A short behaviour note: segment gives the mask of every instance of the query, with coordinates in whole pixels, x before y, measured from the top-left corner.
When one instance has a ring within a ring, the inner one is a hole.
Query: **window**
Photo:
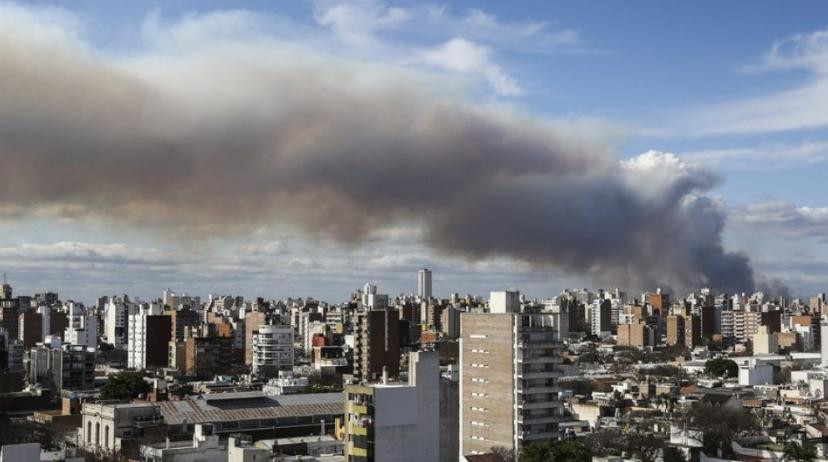
[[[469,337],[471,339],[487,339],[488,337],[488,335],[482,334],[470,334]]]
[[[475,383],[488,383],[489,381],[488,379],[475,377],[470,379],[472,380],[471,381]]]
[[[480,412],[488,412],[490,411],[486,408],[485,408],[473,406],[469,408],[473,411]]]
[[[471,421],[471,425],[474,426],[483,427],[487,427],[490,425],[487,423],[476,421]]]
[[[480,398],[484,398],[488,396],[487,394],[483,393],[473,392],[472,395],[473,397]]]
[[[489,367],[488,364],[478,363],[473,363],[469,365],[473,368],[487,368]]]
[[[488,354],[489,352],[488,350],[482,349],[472,349],[471,352],[474,353]]]

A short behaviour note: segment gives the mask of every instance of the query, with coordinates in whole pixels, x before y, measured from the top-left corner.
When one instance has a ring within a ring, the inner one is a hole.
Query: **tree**
[[[505,447],[499,446],[495,446],[490,449],[491,453],[501,462],[516,462],[517,459],[514,450]]]
[[[729,377],[736,377],[738,374],[738,365],[733,361],[722,357],[708,360],[705,364],[705,373],[718,377],[726,376]]]
[[[592,451],[580,441],[570,440],[572,441],[552,441],[530,444],[523,448],[520,457],[520,462],[588,462],[592,460]]]
[[[794,461],[811,462],[816,460],[817,455],[814,446],[809,444],[801,445],[791,440],[790,442],[786,443],[783,450],[783,460],[788,461]]]
[[[720,449],[726,454],[731,453],[731,443],[734,437],[740,433],[755,431],[759,428],[759,424],[755,416],[744,408],[729,408],[700,402],[693,405],[685,416],[690,426],[703,430],[704,444],[705,453],[713,455]]]
[[[151,390],[151,385],[143,379],[143,375],[138,372],[130,372],[126,371],[115,374],[109,376],[106,383],[101,387],[100,398],[106,400],[112,399],[123,400],[130,400],[138,397],[139,395],[146,394]]]
[[[669,446],[662,449],[662,458],[663,462],[686,462],[687,460],[684,453],[676,447]]]

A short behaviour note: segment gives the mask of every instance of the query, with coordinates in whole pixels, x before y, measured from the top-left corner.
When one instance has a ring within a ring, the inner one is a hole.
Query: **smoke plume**
[[[444,77],[404,68],[338,58],[311,49],[265,41],[221,41],[193,46],[162,46],[124,59],[104,56],[73,36],[0,18],[0,157],[4,174],[0,186],[0,210],[36,210],[204,234],[234,233],[265,225],[289,226],[309,236],[357,245],[385,227],[409,224],[423,228],[425,243],[436,252],[475,260],[498,256],[589,275],[600,281],[649,288],[664,284],[683,289],[709,285],[722,290],[751,290],[755,281],[747,258],[724,250],[721,235],[726,216],[722,206],[704,194],[720,180],[714,173],[665,153],[651,151],[630,160],[618,160],[600,129],[530,117],[502,108],[474,103]]]

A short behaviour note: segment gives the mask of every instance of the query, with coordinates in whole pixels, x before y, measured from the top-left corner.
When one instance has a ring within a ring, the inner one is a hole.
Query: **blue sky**
[[[190,20],[198,22],[212,14],[241,10],[247,25],[246,40],[261,35],[306,45],[310,49],[336,50],[356,62],[387,63],[457,82],[469,101],[482,105],[585,126],[599,126],[619,159],[632,158],[648,150],[669,152],[688,162],[700,163],[722,178],[718,185],[704,193],[722,201],[729,214],[723,240],[728,249],[748,253],[762,278],[779,278],[801,296],[827,289],[828,266],[828,111],[828,5],[824,2],[613,2],[387,2],[367,0],[354,2],[88,1],[4,3],[1,8],[30,11],[28,19],[72,31],[93,53],[117,62],[160,49]],[[338,301],[368,278],[393,292],[413,290],[419,266],[435,267],[435,290],[482,293],[502,287],[517,287],[536,297],[551,296],[567,285],[592,285],[589,277],[559,268],[541,270],[506,260],[471,262],[445,257],[423,246],[416,234],[389,232],[389,238],[355,247],[316,243],[281,229],[259,229],[256,233],[208,238],[200,246],[188,247],[151,229],[84,220],[40,216],[0,222],[0,267],[24,293],[49,288],[86,301],[103,292],[135,292],[147,298],[166,287],[205,294],[209,291],[271,296],[312,295]],[[239,248],[246,246],[251,261],[239,261]],[[261,269],[277,258],[279,268]],[[158,261],[142,259],[156,251]],[[242,278],[251,265],[258,269]]]

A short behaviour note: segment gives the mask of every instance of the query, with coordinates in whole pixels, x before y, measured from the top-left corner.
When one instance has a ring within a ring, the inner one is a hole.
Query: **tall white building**
[[[127,334],[128,324],[129,304],[117,297],[110,297],[104,307],[105,314],[104,323],[104,334],[106,341],[118,349],[122,349],[126,348],[128,339]]]
[[[376,285],[366,283],[363,289],[362,296],[362,304],[369,309],[387,309],[389,302],[389,298],[387,294],[378,294]]]
[[[261,325],[253,333],[253,346],[252,371],[254,375],[271,377],[275,377],[279,370],[292,370],[294,362],[294,329],[288,325]]]
[[[432,298],[432,272],[428,269],[423,269],[419,270],[418,275],[418,295],[421,299],[426,300]]]
[[[821,365],[823,369],[828,369],[828,335],[825,334],[828,333],[828,318],[823,317],[821,323],[821,339],[820,337],[821,345]]]
[[[127,345],[127,366],[136,370],[141,370],[147,367],[146,361],[147,347],[147,337],[153,334],[147,330],[147,316],[156,316],[164,314],[163,305],[156,303],[140,304],[134,313],[128,314]]]

